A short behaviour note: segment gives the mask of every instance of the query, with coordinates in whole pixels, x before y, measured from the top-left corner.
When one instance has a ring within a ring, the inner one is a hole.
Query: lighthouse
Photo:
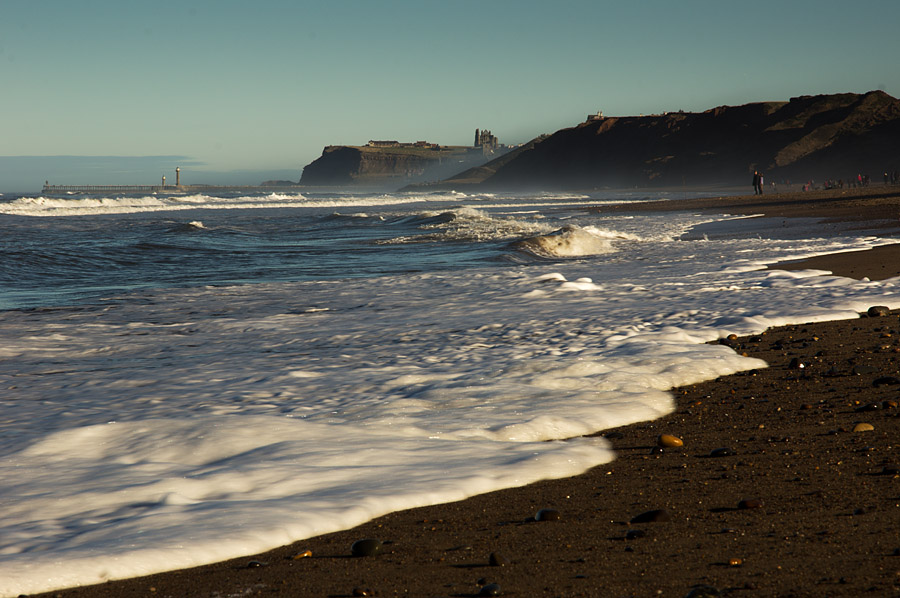
[[[180,187],[180,167],[176,167],[176,187]]]

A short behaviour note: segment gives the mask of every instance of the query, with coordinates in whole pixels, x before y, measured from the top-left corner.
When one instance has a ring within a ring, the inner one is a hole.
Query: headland
[[[326,146],[320,157],[305,167],[300,182],[309,185],[354,186],[379,184],[392,186],[393,190],[403,185],[447,178],[469,168],[476,167],[510,151],[510,147],[499,143],[499,139],[488,130],[476,129],[473,146],[443,145],[426,141],[404,142],[393,140],[371,140],[364,146],[340,145]]]
[[[736,106],[720,106],[697,113],[681,111],[635,116],[606,116],[598,112],[577,124],[514,146],[504,145],[488,130],[476,129],[472,146],[446,145],[424,141],[371,140],[364,145],[327,145],[319,158],[304,167],[299,182],[288,187],[337,187],[411,191],[460,190],[493,191],[581,191],[638,188],[717,188],[749,185],[752,177],[768,190],[803,187],[808,189],[853,188],[880,182],[900,183],[900,101],[879,90],[863,94],[850,93],[794,97],[786,101],[759,102]],[[176,168],[176,185],[145,185],[44,185],[44,194],[93,193],[173,193],[228,192],[259,188],[210,185],[182,185]]]
[[[728,187],[738,185],[750,187],[754,171],[762,175],[767,192],[773,183],[781,187],[792,184],[812,188],[845,187],[900,180],[900,101],[879,90],[861,94],[850,93],[794,97],[786,101],[760,102],[736,106],[720,106],[701,112],[676,111],[650,115],[620,116],[589,115],[585,121],[538,138],[516,151],[451,177],[424,185],[422,189],[531,190],[557,190],[580,191],[596,189]]]

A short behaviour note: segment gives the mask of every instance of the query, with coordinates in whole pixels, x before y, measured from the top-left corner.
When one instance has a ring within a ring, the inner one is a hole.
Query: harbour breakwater
[[[47,195],[104,194],[118,194],[125,195],[146,193],[151,194],[198,194],[246,192],[255,193],[262,191],[294,190],[297,185],[259,186],[228,186],[206,185],[55,185],[45,184],[42,189],[42,194]]]
[[[55,185],[45,184],[42,189],[43,194],[96,193],[100,194],[113,193],[147,193],[170,192],[180,192],[184,190],[183,186],[143,185]]]

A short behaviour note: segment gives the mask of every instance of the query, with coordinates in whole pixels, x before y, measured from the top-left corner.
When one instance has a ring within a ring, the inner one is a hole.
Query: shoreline
[[[463,501],[392,513],[353,529],[312,538],[262,554],[196,568],[41,594],[62,597],[282,595],[287,596],[478,596],[493,582],[509,596],[687,596],[698,583],[714,588],[723,596],[847,596],[900,594],[900,458],[895,457],[900,439],[900,311],[886,316],[783,327],[728,342],[736,351],[766,360],[771,366],[673,390],[677,405],[672,415],[602,432],[617,453],[616,460],[577,476],[476,496]],[[849,228],[877,229],[890,237],[900,212],[900,188],[875,196],[871,187],[853,195],[812,193],[664,201],[659,205],[602,206],[601,210],[640,211],[704,210],[831,219]],[[871,250],[817,257],[771,268],[813,268],[877,279],[900,276],[900,244]],[[350,544],[366,537],[385,541],[377,557],[351,558]],[[658,434],[667,433],[683,439],[683,447],[654,450]],[[634,517],[657,508],[667,511],[668,521],[632,522]],[[533,521],[539,509],[556,509],[559,521]],[[857,423],[869,423],[874,430],[854,432]]]
[[[878,228],[885,232],[896,229],[900,232],[900,185],[874,185],[869,187],[841,189],[802,191],[792,191],[759,195],[724,195],[690,199],[656,200],[637,203],[628,203],[596,206],[594,210],[602,212],[650,212],[697,211],[709,213],[723,213],[788,218],[820,218],[824,224],[845,224],[849,231],[861,224],[868,228]]]

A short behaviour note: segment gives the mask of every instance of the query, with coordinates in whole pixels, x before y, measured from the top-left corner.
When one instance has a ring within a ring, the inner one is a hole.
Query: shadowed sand
[[[455,503],[394,513],[347,531],[313,538],[263,554],[187,570],[48,594],[62,597],[136,596],[494,596],[482,588],[493,583],[504,596],[688,596],[694,589],[696,596],[900,596],[900,322],[897,312],[885,316],[787,327],[728,342],[736,351],[766,360],[771,366],[675,390],[677,410],[666,418],[603,432],[617,451],[618,459],[579,476],[491,493]],[[637,210],[701,210],[782,217],[816,217],[848,229],[896,231],[900,214],[900,190],[879,187],[866,190],[738,197],[644,204]],[[836,254],[778,267],[820,269],[858,278],[883,279],[900,275],[900,245],[867,251]],[[350,544],[366,537],[384,541],[379,556],[351,558]],[[684,439],[681,448],[654,449],[662,432]],[[668,521],[630,523],[640,513],[662,509]],[[558,510],[560,520],[536,522],[533,515],[543,508]],[[634,205],[599,209],[636,211]],[[854,431],[859,423],[870,424],[871,430]],[[700,594],[698,584],[713,587]]]

